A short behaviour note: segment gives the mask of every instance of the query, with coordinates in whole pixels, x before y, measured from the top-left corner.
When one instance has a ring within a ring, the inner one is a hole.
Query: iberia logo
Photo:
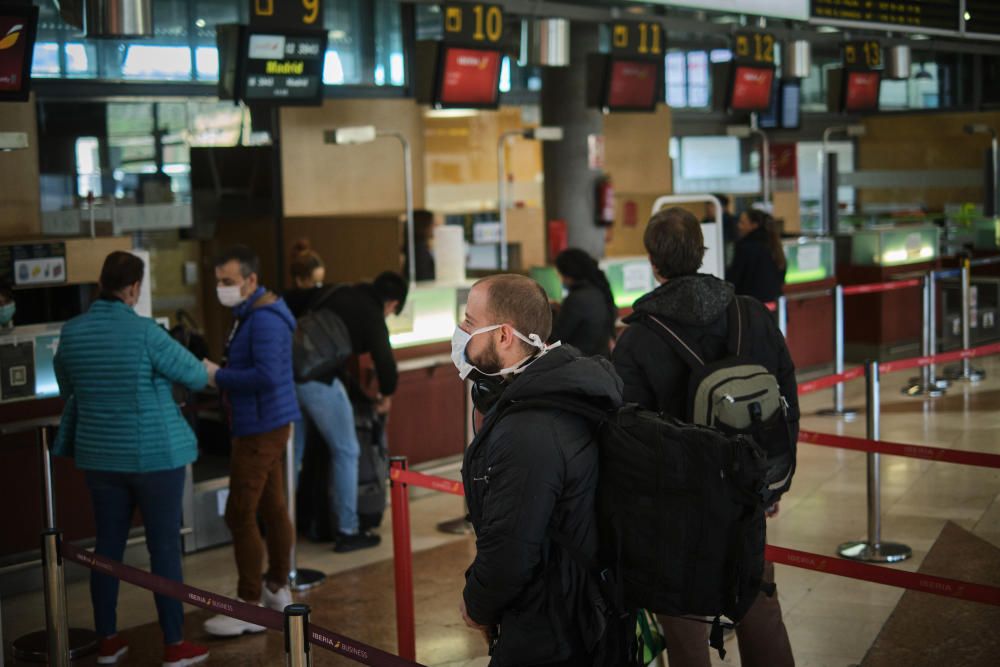
[[[0,50],[10,49],[16,45],[24,29],[24,24],[16,24],[10,28],[0,41]]]

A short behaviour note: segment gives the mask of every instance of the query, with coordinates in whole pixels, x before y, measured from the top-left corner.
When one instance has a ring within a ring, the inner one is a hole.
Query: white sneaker
[[[293,604],[290,587],[286,585],[276,592],[272,592],[265,583],[262,589],[262,606],[281,612],[288,606]]]
[[[228,638],[240,636],[244,634],[257,634],[265,631],[266,627],[233,618],[221,614],[213,617],[204,622],[203,629],[209,634],[216,637]]]

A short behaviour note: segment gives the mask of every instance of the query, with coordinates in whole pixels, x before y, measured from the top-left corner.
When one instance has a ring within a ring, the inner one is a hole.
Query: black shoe
[[[333,551],[339,553],[346,553],[369,548],[373,548],[379,545],[381,541],[381,537],[379,535],[366,532],[360,532],[357,534],[351,535],[340,533],[338,534]]]

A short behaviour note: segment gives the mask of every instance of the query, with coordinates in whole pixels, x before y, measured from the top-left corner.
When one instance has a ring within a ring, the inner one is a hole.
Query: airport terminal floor
[[[798,667],[827,667],[913,665],[996,665],[1000,608],[779,565],[775,579]],[[913,558],[890,568],[1000,586],[1000,470],[884,455],[882,463],[883,538],[912,546]],[[416,609],[417,660],[431,667],[483,666],[489,662],[480,636],[464,626],[458,611],[464,571],[474,553],[473,538],[448,536],[436,530],[436,523],[460,515],[463,503],[454,497],[413,489],[411,507]],[[863,537],[866,529],[866,454],[800,443],[795,484],[782,501],[780,515],[768,523],[769,543],[832,556],[839,543]],[[390,517],[387,512],[379,549],[348,555],[332,554],[328,545],[300,543],[299,565],[328,572],[329,578],[322,586],[296,597],[311,606],[315,623],[358,640],[394,652],[396,642]],[[898,390],[910,376],[905,372],[882,376],[882,436],[883,440],[983,452],[1000,453],[1000,356],[975,361],[988,375],[980,384],[956,383],[943,398],[907,398]],[[185,621],[189,639],[206,642],[212,651],[209,665],[283,665],[283,638],[276,632],[228,641],[211,640],[200,629],[209,612],[190,609]],[[119,604],[122,632],[133,648],[122,665],[156,664],[162,649],[149,592],[124,584]],[[236,575],[229,546],[185,557],[185,582],[224,595],[235,595]],[[39,627],[43,621],[42,596],[29,594],[3,600],[3,637],[7,640]],[[803,398],[803,430],[864,437],[864,415],[853,421],[813,416],[830,402],[830,392],[824,391]],[[92,621],[87,585],[76,566],[70,566],[75,581],[68,586],[70,625],[88,627]],[[854,380],[846,385],[847,406],[864,406],[864,380]],[[314,665],[355,664],[324,651],[313,650]],[[713,665],[739,665],[733,638],[724,661],[713,655]],[[93,657],[78,664],[95,664]]]

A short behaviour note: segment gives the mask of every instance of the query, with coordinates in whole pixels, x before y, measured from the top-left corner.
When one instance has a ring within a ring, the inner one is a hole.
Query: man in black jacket
[[[594,607],[588,592],[593,587],[586,571],[552,539],[566,540],[588,558],[595,558],[598,544],[595,504],[598,475],[598,455],[593,426],[585,418],[555,409],[538,407],[502,414],[514,402],[571,397],[607,410],[622,405],[621,383],[606,359],[581,357],[573,347],[545,345],[552,325],[547,295],[537,283],[523,276],[503,275],[482,280],[470,290],[466,316],[453,337],[453,358],[461,376],[474,382],[473,400],[485,419],[478,436],[466,451],[463,476],[470,517],[476,532],[477,556],[468,570],[461,609],[466,624],[483,632],[492,641],[492,667],[563,666],[581,667],[590,664],[587,655],[597,634],[587,620]]]
[[[689,367],[653,329],[642,322],[651,315],[665,321],[709,363],[726,356],[728,306],[735,296],[732,285],[710,275],[698,274],[705,248],[700,225],[691,213],[678,207],[657,213],[647,225],[644,241],[659,287],[634,303],[634,313],[624,321],[629,325],[614,350],[613,362],[624,383],[624,400],[681,420],[688,420]],[[741,660],[743,667],[792,667],[794,663],[776,592],[770,597],[762,593],[737,628]],[[794,439],[797,435],[799,415],[794,367],[784,340],[767,309],[757,301],[747,299],[749,350],[744,356],[768,369],[777,379],[782,393],[788,401]],[[709,667],[708,625],[675,617],[661,617],[671,667]],[[764,576],[766,582],[773,582],[773,564],[766,563]],[[767,515],[774,516],[778,510],[776,502]]]

